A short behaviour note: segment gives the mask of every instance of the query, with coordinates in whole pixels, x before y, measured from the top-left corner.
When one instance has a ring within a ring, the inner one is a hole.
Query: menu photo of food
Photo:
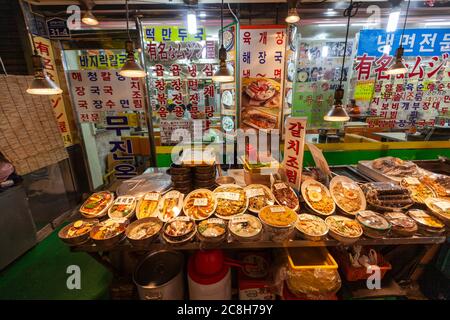
[[[241,106],[242,106],[241,118],[244,129],[249,128],[261,129],[266,130],[275,129],[279,127],[279,116],[282,104],[281,84],[275,80],[267,78],[243,78]]]

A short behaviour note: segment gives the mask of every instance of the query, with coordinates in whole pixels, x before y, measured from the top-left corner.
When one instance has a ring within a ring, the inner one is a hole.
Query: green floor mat
[[[0,272],[0,299],[83,299],[87,300],[94,299],[106,299],[109,295],[109,286],[112,279],[112,275],[107,269],[86,253],[74,253],[57,237],[58,229],[48,237],[5,269]],[[67,273],[68,267],[74,265],[80,268],[81,289],[68,289],[67,284],[67,280],[72,275]]]

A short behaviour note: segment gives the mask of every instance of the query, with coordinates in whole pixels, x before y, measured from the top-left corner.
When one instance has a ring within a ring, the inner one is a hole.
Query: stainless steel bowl
[[[133,246],[141,248],[147,248],[150,244],[154,242],[159,235],[160,232],[163,225],[163,224],[158,218],[154,217],[148,217],[146,218],[140,219],[135,221],[129,225],[128,226],[125,232],[126,236],[128,240]],[[154,222],[158,224],[159,224],[159,228],[158,232],[155,233],[144,238],[138,239],[134,239],[129,236],[132,230],[140,225],[144,223],[148,223],[150,222]]]
[[[229,176],[221,176],[217,178],[216,178],[215,182],[217,185],[234,184],[236,183],[236,181],[233,177]]]

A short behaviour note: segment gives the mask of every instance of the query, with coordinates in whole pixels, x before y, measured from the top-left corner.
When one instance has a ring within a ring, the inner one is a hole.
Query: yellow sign
[[[42,37],[37,36],[33,36],[33,40],[39,55],[42,57],[44,64],[44,68],[46,73],[48,77],[54,81],[60,87],[60,82],[58,77],[55,60],[50,40]],[[58,95],[51,96],[51,102],[54,113],[58,126],[60,132],[64,142],[64,146],[67,147],[73,145],[73,139],[71,134],[68,120],[66,112],[64,102],[62,94]]]
[[[111,54],[96,52],[98,53],[79,54],[77,63],[80,70],[101,70],[120,69],[124,64],[126,60],[127,56],[125,53],[119,54]],[[139,60],[136,52],[135,57]]]
[[[197,27],[197,34],[189,34],[187,27],[171,26],[145,26],[144,29],[144,38],[146,42],[173,42],[177,41],[184,42],[192,42],[206,40],[206,31],[204,27]]]
[[[371,101],[373,95],[374,89],[374,85],[375,81],[373,80],[365,80],[361,81],[357,81],[355,88],[354,95],[354,99],[358,101]]]

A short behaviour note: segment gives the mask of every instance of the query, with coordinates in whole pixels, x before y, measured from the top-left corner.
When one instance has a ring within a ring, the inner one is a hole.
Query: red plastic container
[[[344,252],[340,250],[336,250],[333,253],[334,258],[336,259],[341,270],[346,280],[352,282],[356,281],[365,280],[369,278],[372,273],[368,273],[366,267],[354,267],[351,263],[349,256]],[[382,255],[377,251],[377,264],[380,269],[380,278],[382,279],[388,271],[392,269],[392,267],[390,263],[384,259]]]

